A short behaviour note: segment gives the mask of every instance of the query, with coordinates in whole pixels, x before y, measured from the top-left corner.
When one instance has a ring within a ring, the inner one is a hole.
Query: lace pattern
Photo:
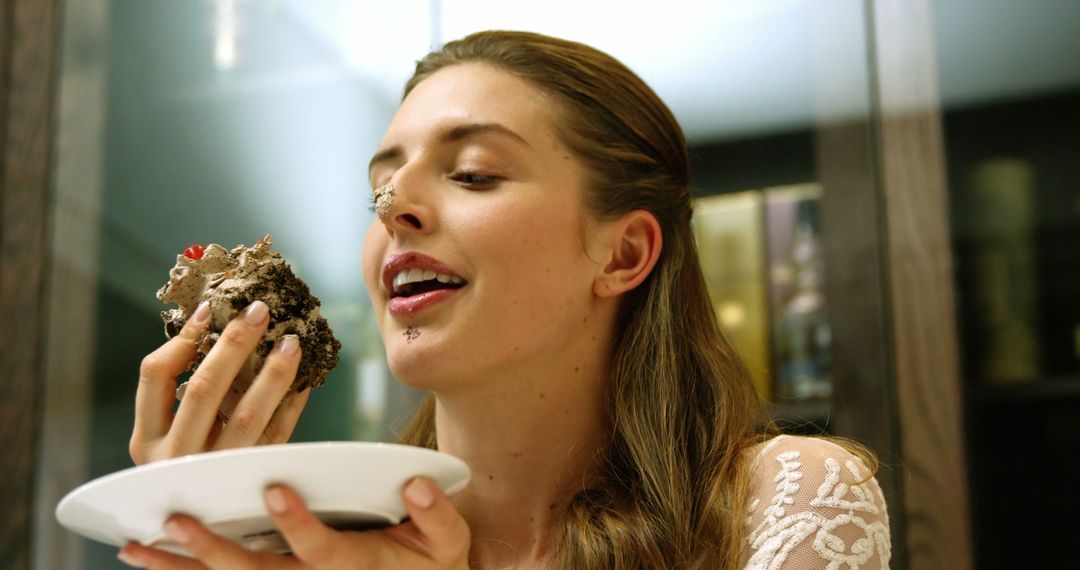
[[[754,474],[746,523],[748,528],[746,570],[882,570],[888,568],[891,547],[886,505],[877,482],[858,458],[841,447],[823,439],[788,436],[779,436],[762,445],[752,465]]]

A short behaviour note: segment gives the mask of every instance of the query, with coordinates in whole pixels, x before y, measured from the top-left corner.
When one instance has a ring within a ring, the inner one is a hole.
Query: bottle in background
[[[778,391],[781,398],[791,400],[826,399],[831,396],[832,339],[824,293],[825,269],[820,240],[818,214],[819,206],[818,199],[806,198],[791,204],[795,208],[794,225],[786,258],[779,262],[774,275],[780,274],[788,281],[786,291],[782,290],[777,307],[776,348],[779,368]]]
[[[1035,255],[1034,169],[1029,161],[1012,158],[999,158],[982,162],[972,170],[969,177],[970,233],[973,241],[972,264],[976,284],[972,292],[976,308],[977,325],[985,335],[978,366],[981,377],[992,383],[1032,381],[1040,376],[1040,348],[1037,304],[1038,284]]]

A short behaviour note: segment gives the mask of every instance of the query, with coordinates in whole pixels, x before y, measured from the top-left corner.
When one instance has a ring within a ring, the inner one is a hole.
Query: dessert
[[[257,299],[269,306],[270,320],[265,335],[236,378],[220,408],[221,418],[226,421],[242,395],[252,383],[266,357],[283,335],[297,335],[303,353],[295,380],[283,403],[293,394],[309,387],[322,387],[327,374],[338,364],[340,343],[334,336],[325,318],[320,315],[320,301],[310,293],[308,286],[295,275],[280,253],[271,250],[272,240],[268,234],[250,247],[240,244],[230,251],[217,244],[205,246],[193,245],[177,256],[176,265],[170,270],[169,281],[156,294],[163,303],[175,303],[179,307],[161,312],[168,338],[176,335],[201,302],[209,302],[210,323],[198,342],[197,355],[188,370],[195,371],[217,340],[227,324]],[[177,389],[177,399],[182,398],[186,383]]]

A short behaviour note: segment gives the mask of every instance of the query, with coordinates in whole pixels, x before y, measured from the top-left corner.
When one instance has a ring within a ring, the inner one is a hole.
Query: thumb
[[[439,563],[448,564],[461,563],[467,561],[470,539],[470,531],[467,523],[439,487],[427,478],[417,477],[407,482],[403,491],[405,505],[413,524],[419,532],[421,541],[427,546],[430,557]]]

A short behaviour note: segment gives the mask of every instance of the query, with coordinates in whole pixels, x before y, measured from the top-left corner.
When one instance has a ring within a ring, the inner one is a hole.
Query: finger
[[[116,557],[129,566],[137,568],[147,568],[153,570],[207,570],[206,566],[199,561],[142,545],[131,541],[121,549]]]
[[[227,325],[216,343],[188,382],[186,391],[177,411],[168,435],[178,453],[191,453],[201,450],[217,417],[220,405],[233,381],[262,337],[269,320],[268,306],[261,301],[255,301],[244,312]]]
[[[212,448],[222,432],[224,424],[219,420],[214,422],[208,435],[205,448],[210,449]]]
[[[265,501],[271,517],[292,550],[293,554],[302,562],[321,569],[328,569],[345,566],[353,557],[342,534],[328,527],[312,514],[302,499],[290,489],[282,485],[272,485],[265,491]],[[364,557],[371,567],[382,567],[372,560],[378,557],[373,551]],[[365,540],[365,535],[361,533],[352,535],[352,541]]]
[[[403,493],[406,508],[412,522],[419,532],[429,557],[439,563],[448,565],[459,563],[467,558],[470,541],[470,531],[467,523],[440,488],[426,477],[415,477],[406,484]]]
[[[143,359],[140,369],[140,377],[136,394],[135,419],[132,440],[132,447],[159,439],[167,434],[172,418],[172,407],[175,400],[176,378],[187,369],[197,352],[197,343],[209,321],[209,305],[204,301],[197,308],[177,335]],[[133,460],[139,461],[133,448]]]
[[[294,395],[283,405],[277,409],[263,432],[259,444],[276,444],[288,442],[308,401],[311,391],[310,387]]]
[[[186,549],[204,565],[213,570],[264,570],[294,568],[300,567],[292,557],[254,553],[230,540],[215,534],[195,519],[182,515],[174,515],[165,522],[164,529],[169,538]]]
[[[294,335],[285,335],[267,358],[262,368],[251,386],[244,394],[230,417],[229,421],[215,445],[215,449],[224,449],[251,446],[258,442],[285,394],[289,391],[296,375],[300,360],[300,349],[298,337]]]

